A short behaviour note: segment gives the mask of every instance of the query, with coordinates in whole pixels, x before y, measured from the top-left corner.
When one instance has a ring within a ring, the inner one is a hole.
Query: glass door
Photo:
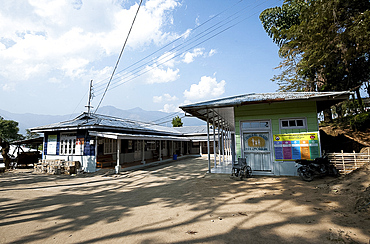
[[[247,121],[241,123],[242,135],[242,146],[243,156],[247,158],[247,162],[251,167],[254,172],[272,172],[271,147],[271,132],[270,121]]]

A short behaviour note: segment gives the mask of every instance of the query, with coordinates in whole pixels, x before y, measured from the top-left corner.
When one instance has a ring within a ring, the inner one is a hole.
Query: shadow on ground
[[[242,181],[232,179],[227,175],[207,175],[207,161],[203,158],[195,158],[135,171],[125,172],[120,175],[96,175],[89,177],[74,177],[34,175],[29,173],[9,175],[0,179],[0,243],[21,243],[57,241],[67,243],[98,243],[111,242],[138,243],[353,243],[364,241],[369,235],[370,218],[368,212],[357,213],[339,196],[334,194],[328,187],[333,179],[320,179],[307,183],[295,177],[255,177]]]

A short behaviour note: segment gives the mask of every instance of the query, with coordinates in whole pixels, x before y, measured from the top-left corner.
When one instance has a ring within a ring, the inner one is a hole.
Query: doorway
[[[271,122],[268,120],[263,120],[259,121],[247,121],[241,122],[242,144],[242,156],[246,158],[248,163],[251,167],[254,173],[263,173],[272,173],[271,142]]]

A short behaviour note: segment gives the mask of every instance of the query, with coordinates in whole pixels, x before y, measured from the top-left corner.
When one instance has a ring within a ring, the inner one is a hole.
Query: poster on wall
[[[309,159],[307,160],[314,159],[320,156],[320,152],[318,132],[312,133],[304,133],[282,134],[277,134],[273,135],[274,139],[274,144],[275,160],[280,161],[291,161],[299,159]]]
[[[47,154],[50,155],[56,155],[57,143],[57,135],[48,135],[47,148]]]
[[[84,146],[85,142],[84,143],[84,138],[77,138],[76,141],[76,145],[75,154],[78,155],[83,155],[84,150]]]
[[[262,151],[269,151],[269,138],[268,133],[245,133],[243,134],[244,144],[244,150],[245,152]]]

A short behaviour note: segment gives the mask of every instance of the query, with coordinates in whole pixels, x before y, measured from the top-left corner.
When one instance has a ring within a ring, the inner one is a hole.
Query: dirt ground
[[[370,166],[348,175],[337,178],[328,178],[316,179],[311,182],[304,182],[297,177],[254,177],[240,181],[227,175],[207,174],[207,158],[192,158],[150,168],[114,175],[106,171],[75,176],[34,174],[31,170],[17,170],[0,174],[0,243],[301,243],[370,243],[370,206],[365,204],[370,203]]]

